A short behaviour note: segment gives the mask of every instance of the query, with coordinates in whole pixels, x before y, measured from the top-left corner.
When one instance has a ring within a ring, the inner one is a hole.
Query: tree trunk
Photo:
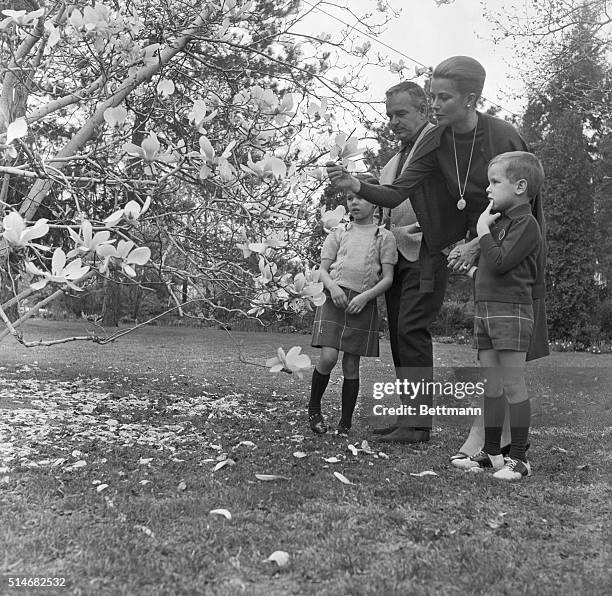
[[[10,273],[10,262],[7,256],[3,255],[0,259],[0,304],[3,304],[10,299],[14,297],[18,290],[13,284],[13,279]],[[4,309],[6,314],[11,321],[15,321],[18,317],[18,304],[14,304],[13,306]]]
[[[136,286],[136,293],[133,308],[133,312],[132,316],[135,321],[138,322],[140,305],[142,300],[143,292],[140,286]]]
[[[115,281],[109,277],[107,277],[104,282],[104,298],[102,310],[102,325],[108,327],[118,327],[121,314],[121,286]]]

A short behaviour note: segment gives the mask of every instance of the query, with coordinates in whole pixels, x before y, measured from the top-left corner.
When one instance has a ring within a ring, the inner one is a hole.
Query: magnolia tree
[[[307,310],[325,301],[317,270],[304,257],[304,239],[320,216],[312,199],[324,183],[321,162],[341,159],[350,168],[361,151],[353,135],[341,129],[343,109],[358,115],[359,72],[369,61],[369,43],[348,29],[335,37],[301,32],[300,23],[307,13],[331,3],[272,2],[229,0],[184,3],[137,0],[125,4],[112,2],[24,2],[2,11],[0,58],[0,202],[3,212],[0,252],[2,339],[10,333],[26,346],[84,339],[106,344],[127,331],[28,343],[18,329],[29,316],[65,292],[78,293],[94,284],[140,284],[146,271],[154,271],[166,284],[177,310],[196,303],[195,315],[212,318],[219,307],[256,319],[272,308]],[[270,361],[271,370],[301,371],[310,361],[294,348]],[[330,57],[332,48],[345,53],[350,69],[334,69]],[[342,210],[322,215],[328,229],[339,224],[346,213]],[[384,2],[379,2],[373,28],[389,19]],[[177,279],[184,285],[180,297],[176,290]],[[26,300],[31,309],[14,309]]]

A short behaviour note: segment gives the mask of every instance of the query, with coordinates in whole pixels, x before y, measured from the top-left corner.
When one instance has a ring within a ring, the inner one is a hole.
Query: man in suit
[[[437,316],[442,305],[448,279],[447,256],[441,252],[428,259],[428,276],[433,282],[424,293],[422,283],[424,262],[419,257],[422,238],[415,213],[408,199],[387,213],[388,224],[396,239],[398,250],[398,262],[395,267],[393,284],[386,296],[392,354],[398,379],[412,381],[431,380],[433,373],[433,359],[432,340],[429,327]],[[392,184],[410,161],[415,149],[432,126],[427,119],[428,109],[427,98],[422,88],[414,82],[404,81],[386,91],[386,110],[390,128],[401,144],[400,150],[383,168],[379,180],[380,184]],[[401,415],[391,427],[373,430],[381,442],[417,443],[429,440],[432,420],[431,416]],[[400,395],[403,404],[415,407],[417,413],[421,404],[432,405],[432,395],[420,394],[411,399],[408,395]]]

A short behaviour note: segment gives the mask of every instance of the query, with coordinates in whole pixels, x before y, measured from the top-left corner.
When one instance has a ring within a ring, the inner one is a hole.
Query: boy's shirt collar
[[[505,211],[502,215],[511,219],[514,219],[522,216],[531,214],[532,212],[530,203],[522,203],[524,204],[517,205]]]

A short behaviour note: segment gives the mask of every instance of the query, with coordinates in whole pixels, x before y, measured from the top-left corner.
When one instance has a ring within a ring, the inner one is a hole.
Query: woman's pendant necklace
[[[462,210],[466,207],[466,203],[464,196],[466,190],[471,164],[475,142],[477,126],[474,129],[474,133],[470,153],[465,179],[462,187],[459,174],[458,162],[454,131],[451,127],[453,139],[453,144],[457,179],[460,198],[456,205],[458,210]]]

